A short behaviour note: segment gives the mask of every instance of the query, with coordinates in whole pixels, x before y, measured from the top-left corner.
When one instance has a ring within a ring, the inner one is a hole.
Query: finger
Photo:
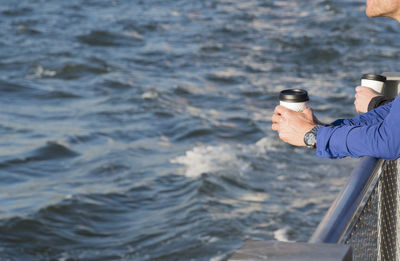
[[[363,92],[372,92],[374,91],[370,88],[365,86],[359,86],[357,87],[356,88],[356,92],[360,93]]]
[[[280,132],[279,131],[279,124],[272,124],[272,130]]]
[[[280,115],[276,114],[275,113],[272,117],[272,122],[274,123],[278,123],[282,121],[282,117]]]
[[[281,114],[279,115],[284,114],[285,114],[289,112],[290,110],[283,106],[279,105],[275,107],[275,111],[273,111],[277,114]]]
[[[280,115],[279,111],[281,110],[277,107],[281,107],[280,106],[279,104],[278,106],[276,106],[274,110],[274,114]]]

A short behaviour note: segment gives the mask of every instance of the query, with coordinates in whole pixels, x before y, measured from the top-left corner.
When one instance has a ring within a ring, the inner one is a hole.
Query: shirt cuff
[[[372,110],[388,102],[390,100],[384,96],[377,96],[373,98],[372,98],[368,106],[368,111]]]

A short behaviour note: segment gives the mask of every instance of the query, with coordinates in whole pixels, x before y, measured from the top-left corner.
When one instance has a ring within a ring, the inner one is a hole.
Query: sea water
[[[365,1],[219,0],[196,1],[192,0],[161,1],[83,0],[2,0],[0,7],[0,260],[225,260],[246,240],[307,241],[356,164],[358,159],[331,160],[315,158],[315,151],[284,144],[271,129],[271,116],[281,90],[291,88],[306,89],[310,95],[310,105],[321,120],[326,122],[357,115],[353,106],[354,89],[363,73],[378,73],[400,69],[398,33],[400,25],[388,19],[368,19],[364,14]]]

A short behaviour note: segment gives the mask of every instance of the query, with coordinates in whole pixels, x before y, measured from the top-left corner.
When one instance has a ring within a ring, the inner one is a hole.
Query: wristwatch
[[[315,125],[315,127],[310,130],[310,131],[305,134],[304,138],[304,142],[308,148],[315,148],[316,146],[317,137],[317,133],[318,129],[323,125]]]

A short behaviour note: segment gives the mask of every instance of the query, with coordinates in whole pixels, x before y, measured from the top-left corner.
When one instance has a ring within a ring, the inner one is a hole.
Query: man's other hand
[[[272,130],[279,132],[279,138],[283,141],[292,145],[299,146],[306,146],[304,142],[304,135],[309,131],[316,125],[317,121],[313,114],[312,109],[307,108],[302,112],[295,112],[284,107],[278,104],[275,109],[272,118]]]
[[[381,95],[368,87],[361,86],[357,86],[355,90],[356,90],[355,99],[354,103],[357,113],[366,113],[368,110],[368,106],[372,98]]]

